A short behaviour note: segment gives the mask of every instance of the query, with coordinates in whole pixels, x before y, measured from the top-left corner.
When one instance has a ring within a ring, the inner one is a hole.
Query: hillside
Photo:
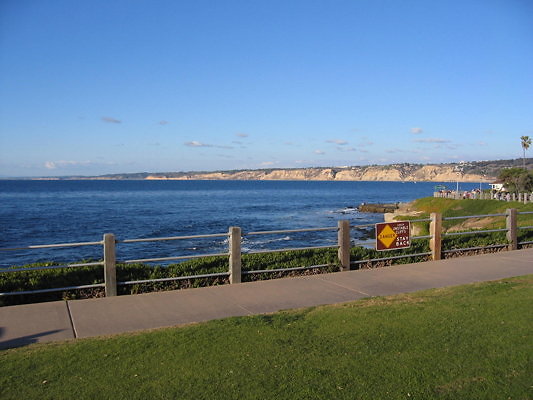
[[[485,161],[461,163],[435,164],[412,164],[408,163],[385,165],[299,168],[279,169],[237,170],[204,172],[182,172],[148,173],[108,175],[93,178],[96,179],[136,179],[159,180],[302,180],[325,181],[421,181],[452,182],[458,180],[465,182],[493,181],[501,169],[523,165],[521,159],[510,160]],[[529,169],[533,169],[533,158],[528,158],[525,163]]]

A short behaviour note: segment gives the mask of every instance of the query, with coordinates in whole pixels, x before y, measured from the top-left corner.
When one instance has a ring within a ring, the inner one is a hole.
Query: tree
[[[498,178],[504,185],[507,190],[511,192],[526,192],[533,191],[533,174],[521,168],[507,168],[500,171]]]
[[[525,162],[525,153],[526,151],[532,143],[532,141],[530,137],[528,136],[521,136],[521,145],[523,149],[523,166],[524,170],[526,169]]]

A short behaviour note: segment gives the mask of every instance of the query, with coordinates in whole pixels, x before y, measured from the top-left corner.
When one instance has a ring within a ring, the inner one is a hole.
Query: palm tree
[[[532,139],[528,136],[521,136],[521,145],[523,149],[523,166],[524,170],[526,169],[525,162],[525,153],[526,151],[532,143]]]

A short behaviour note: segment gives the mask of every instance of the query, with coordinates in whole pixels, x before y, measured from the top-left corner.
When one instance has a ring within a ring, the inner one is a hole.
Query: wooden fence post
[[[506,228],[507,230],[506,237],[509,243],[508,250],[517,250],[518,246],[517,241],[517,209],[506,209]]]
[[[241,283],[241,227],[229,227],[229,253],[230,251],[229,260],[229,276],[230,284]]]
[[[438,213],[430,213],[430,219],[431,219],[429,228],[431,237],[430,241],[430,245],[432,260],[441,260],[442,235],[442,214]]]
[[[113,296],[117,296],[116,269],[116,246],[115,235],[111,233],[106,233],[108,234],[104,234],[103,240],[104,252],[104,271],[105,293],[105,297]]]
[[[338,256],[339,262],[341,266],[341,271],[350,271],[350,226],[348,220],[338,220]]]

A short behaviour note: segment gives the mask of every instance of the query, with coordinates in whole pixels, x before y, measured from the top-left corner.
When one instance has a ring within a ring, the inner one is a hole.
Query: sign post
[[[399,221],[401,222],[379,223],[375,225],[376,241],[376,250],[380,251],[385,250],[390,250],[410,247],[411,243],[410,230],[410,221]]]

